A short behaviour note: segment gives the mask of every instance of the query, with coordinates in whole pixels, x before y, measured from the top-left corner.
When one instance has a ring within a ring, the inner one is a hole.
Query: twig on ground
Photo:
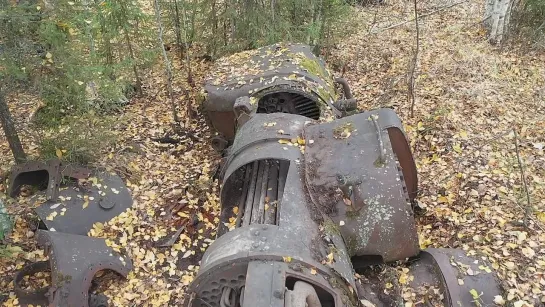
[[[158,247],[170,247],[174,245],[178,238],[181,234],[186,228],[187,225],[189,221],[188,218],[179,229],[164,243],[163,244],[159,244]]]
[[[526,195],[527,204],[526,208],[524,208],[525,213],[523,221],[525,227],[528,227],[528,220],[530,216],[531,212],[531,201],[528,186],[526,180],[524,169],[524,167],[521,160],[519,151],[518,146],[518,135],[515,128],[514,130],[513,128],[515,146],[515,150],[518,163],[520,170],[521,179]]]

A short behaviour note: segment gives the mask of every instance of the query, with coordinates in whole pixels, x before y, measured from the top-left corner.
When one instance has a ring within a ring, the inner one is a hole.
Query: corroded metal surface
[[[218,60],[204,87],[206,98],[203,105],[212,126],[228,139],[233,139],[235,122],[233,117],[227,114],[233,111],[233,106],[237,98],[245,96],[250,97],[250,103],[261,113],[283,112],[302,115],[315,119],[322,117],[332,118],[342,114],[332,106],[338,98],[333,77],[322,60],[316,57],[311,51],[309,46],[300,44],[276,44],[254,50],[246,51]]]
[[[328,216],[323,216],[306,194],[301,172],[303,153],[300,145],[285,143],[292,139],[301,138],[305,123],[310,119],[303,116],[291,114],[257,114],[253,115],[239,130],[239,135],[230,149],[223,175],[224,182],[221,195],[222,209],[218,232],[219,236],[203,256],[199,273],[191,287],[195,297],[190,306],[220,306],[221,290],[227,286],[233,288],[233,293],[244,294],[244,304],[234,306],[283,306],[285,289],[292,281],[310,279],[319,290],[317,295],[325,297],[323,306],[346,306],[357,306],[355,292],[349,291],[356,286],[348,254],[340,233],[323,225],[332,223]],[[235,207],[239,210],[232,230],[227,229]]]
[[[46,306],[48,303],[48,295],[49,287],[45,287],[37,289],[30,289],[32,290],[23,289],[22,284],[24,277],[33,275],[42,272],[46,272],[50,271],[50,263],[47,261],[40,261],[28,265],[16,273],[14,280],[14,291],[19,301],[19,304],[23,306],[33,305],[34,306]]]
[[[45,248],[49,256],[51,271],[51,281],[54,286],[49,288],[48,293],[48,298],[50,306],[79,306],[88,307],[88,293],[93,278],[96,273],[102,270],[112,270],[126,278],[132,268],[132,264],[129,258],[121,255],[106,246],[104,239],[92,238],[83,236],[40,230],[37,233],[38,243]]]
[[[399,300],[399,296],[383,302],[380,296],[357,290],[354,269],[380,263],[408,259],[414,287],[433,286],[442,289],[446,306],[470,306],[469,289],[457,286],[451,263],[456,263],[458,269],[487,270],[456,250],[429,250],[420,252],[411,203],[417,192],[416,167],[400,121],[392,110],[381,109],[347,117],[330,122],[313,120],[303,115],[278,113],[260,114],[246,96],[237,100],[234,113],[238,124],[236,137],[226,152],[227,156],[222,171],[221,212],[217,238],[203,255],[199,272],[189,289],[190,299],[187,306],[196,307],[304,306],[341,307],[361,306],[360,300],[377,300],[377,306],[390,306]],[[458,276],[474,289],[498,293],[493,273],[470,280],[465,276]],[[377,285],[385,281],[377,278]],[[478,282],[491,284],[483,287]],[[482,297],[487,303],[490,297]]]
[[[419,251],[418,240],[412,211],[398,161],[392,147],[386,126],[381,120],[381,110],[346,117],[333,122],[309,126],[305,128],[305,138],[307,145],[305,156],[305,176],[311,197],[321,210],[331,216],[342,233],[351,256],[378,255],[385,261],[394,261],[417,255]]]
[[[90,170],[71,164],[63,162],[57,159],[53,159],[48,161],[32,161],[17,165],[12,168],[8,193],[11,197],[15,197],[19,192],[22,185],[42,186],[46,188],[46,195],[47,199],[56,199],[58,195],[60,185],[65,177],[77,179],[83,179],[90,176]]]
[[[117,175],[106,173],[95,173],[90,179],[85,186],[81,186],[76,183],[68,183],[59,191],[57,200],[50,200],[43,203],[34,210],[48,229],[73,234],[86,235],[96,222],[104,223],[123,212],[132,206],[132,198],[127,188],[121,178]],[[39,197],[39,193],[35,196]]]
[[[29,185],[44,189],[32,195],[37,200],[46,199],[46,201],[40,204],[35,211],[46,227],[55,231],[82,235],[86,235],[94,223],[101,222],[103,224],[132,206],[132,198],[127,187],[119,176],[105,172],[93,172],[86,168],[52,159],[46,162],[29,162],[13,167],[10,179],[10,185],[8,193],[13,197],[17,195],[22,185]]]
[[[431,286],[440,289],[444,297],[443,302],[444,306],[452,307],[465,306],[474,306],[477,300],[481,306],[495,306],[494,297],[502,293],[497,280],[495,273],[493,273],[490,264],[480,259],[468,256],[463,250],[458,249],[428,248],[420,253],[418,260],[412,263],[410,267],[410,274],[414,276],[411,286],[416,289],[423,287]],[[477,294],[478,298],[473,297],[472,290]]]

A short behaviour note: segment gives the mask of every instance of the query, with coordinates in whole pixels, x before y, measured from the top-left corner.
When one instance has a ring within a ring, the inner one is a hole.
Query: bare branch
[[[458,5],[468,2],[470,0],[462,0],[464,1],[457,2],[440,8],[431,12],[422,15],[417,18],[424,18],[435,14]],[[385,28],[379,29],[378,29],[371,32],[375,34],[383,31],[392,29],[401,26],[410,22],[414,21],[417,17],[414,18],[410,19],[390,26]]]
[[[419,21],[417,4],[417,0],[414,0],[414,9],[415,19],[414,17],[416,32],[416,42],[412,62],[410,63],[409,72],[407,83],[408,87],[408,99],[410,103],[410,115],[411,119],[414,115],[415,99],[415,78],[417,66],[419,49],[420,49],[420,36]]]
[[[167,86],[168,94],[170,99],[170,103],[172,110],[173,119],[175,123],[179,124],[179,119],[176,110],[176,103],[174,97],[172,86],[172,68],[165,49],[163,39],[163,29],[161,19],[161,15],[158,0],[154,0],[155,12],[158,29],[158,38],[165,64],[165,69],[167,80]]]
[[[519,146],[518,141],[518,135],[515,129],[513,129],[515,146],[515,150],[518,163],[520,170],[521,175],[521,179],[526,195],[527,205],[525,208],[525,213],[523,221],[525,227],[528,227],[528,220],[530,216],[531,212],[531,200],[527,183],[526,179],[523,165],[521,159],[518,147]]]

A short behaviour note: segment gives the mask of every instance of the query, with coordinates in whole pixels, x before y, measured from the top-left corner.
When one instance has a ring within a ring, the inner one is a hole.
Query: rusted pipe
[[[341,85],[343,88],[345,99],[352,99],[353,97],[349,86],[347,81],[343,78],[335,78],[335,82],[341,84]]]

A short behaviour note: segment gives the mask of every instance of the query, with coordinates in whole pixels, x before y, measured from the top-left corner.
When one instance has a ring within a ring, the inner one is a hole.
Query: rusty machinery
[[[314,307],[360,306],[365,302],[380,306],[392,306],[373,291],[375,285],[362,283],[355,278],[355,271],[371,265],[405,260],[411,287],[435,287],[444,306],[471,306],[478,300],[479,305],[493,305],[493,297],[501,293],[493,272],[489,271],[484,257],[470,257],[463,251],[455,249],[420,249],[412,206],[417,190],[417,176],[415,164],[400,120],[392,109],[382,109],[349,115],[354,106],[346,81],[340,80],[345,96],[336,94],[334,79],[321,60],[315,57],[307,46],[279,44],[246,52],[221,60],[205,87],[207,98],[203,105],[211,124],[221,134],[215,145],[227,145],[222,173],[221,212],[217,238],[202,257],[200,270],[191,286],[188,307],[253,307],[257,306]],[[481,295],[477,299],[470,292],[473,288]],[[465,274],[470,268],[473,275]]]
[[[88,307],[108,307],[108,298],[101,294],[92,293],[93,279],[98,272],[109,270],[126,277],[132,267],[131,259],[116,252],[106,245],[105,239],[88,237],[86,233],[93,228],[93,224],[106,222],[132,206],[132,198],[126,186],[119,176],[106,172],[93,170],[54,159],[47,161],[33,161],[18,165],[12,169],[8,194],[12,197],[17,197],[23,185],[32,186],[38,190],[32,197],[31,203],[39,204],[34,210],[40,221],[36,235],[38,243],[45,251],[50,260],[30,263],[17,272],[14,278],[14,291],[21,306]],[[24,278],[43,272],[50,272],[49,286],[37,289],[24,289]]]

